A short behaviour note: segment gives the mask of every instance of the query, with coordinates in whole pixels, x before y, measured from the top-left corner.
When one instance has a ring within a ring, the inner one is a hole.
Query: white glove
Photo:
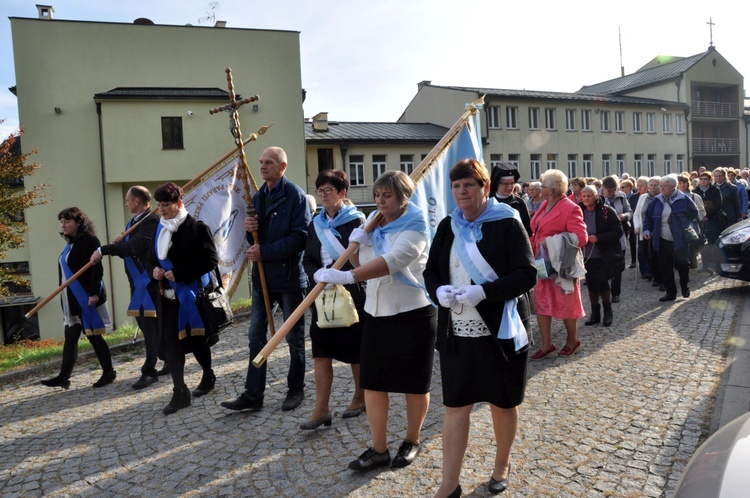
[[[455,290],[453,286],[447,285],[437,287],[436,291],[436,295],[440,305],[446,308],[451,308],[456,302]]]
[[[332,269],[322,268],[314,272],[313,278],[317,283],[342,284],[355,284],[355,278],[351,271],[344,271]]]
[[[456,300],[461,303],[475,306],[483,300],[487,298],[482,285],[469,285],[467,286],[463,286],[456,290]]]
[[[359,227],[353,230],[349,236],[349,243],[353,242],[357,242],[361,245],[371,245],[370,236],[363,228]]]

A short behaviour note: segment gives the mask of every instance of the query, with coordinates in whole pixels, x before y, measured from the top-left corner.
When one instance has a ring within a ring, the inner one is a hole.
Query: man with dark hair
[[[302,256],[307,240],[307,229],[311,219],[307,197],[303,190],[285,177],[287,158],[285,151],[278,147],[269,147],[260,156],[260,171],[265,183],[252,199],[257,215],[245,219],[246,236],[251,245],[247,252],[248,259],[253,262],[251,319],[249,329],[250,362],[248,368],[244,390],[235,400],[222,402],[221,406],[231,410],[260,410],[263,406],[267,366],[265,362],[257,369],[251,362],[267,343],[268,321],[274,317],[267,317],[258,269],[258,262],[262,260],[268,286],[268,295],[264,297],[280,304],[285,320],[293,313],[303,300],[308,286],[308,279],[302,265]],[[290,365],[287,379],[288,391],[281,410],[288,411],[297,408],[304,398],[305,352],[305,339],[304,318],[300,318],[286,337],[290,352]],[[259,243],[255,244],[251,234],[258,231]]]
[[[143,333],[146,352],[146,357],[141,370],[141,378],[132,385],[133,389],[142,389],[158,381],[156,365],[161,342],[155,310],[155,285],[144,268],[143,261],[148,254],[159,219],[150,210],[151,193],[143,186],[132,186],[125,195],[125,205],[133,216],[126,226],[126,230],[135,225],[134,231],[124,237],[117,235],[111,244],[101,246],[91,255],[90,262],[97,264],[106,255],[113,255],[124,259],[126,273],[130,284],[131,300],[128,310],[128,316],[135,316],[137,324]]]

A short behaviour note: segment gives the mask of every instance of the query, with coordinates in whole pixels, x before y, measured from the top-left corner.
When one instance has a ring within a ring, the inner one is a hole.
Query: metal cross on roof
[[[712,17],[711,19],[710,17],[709,22],[705,23],[708,24],[710,29],[710,46],[713,46],[713,40],[712,27],[716,24],[712,22]]]

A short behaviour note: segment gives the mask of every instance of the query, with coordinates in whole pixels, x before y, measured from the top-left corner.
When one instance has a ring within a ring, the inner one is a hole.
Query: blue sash
[[[130,316],[140,316],[142,308],[144,317],[156,317],[156,313],[155,306],[147,289],[150,280],[149,276],[145,270],[140,271],[132,257],[126,256],[124,259],[127,272],[131,277],[134,287],[127,313]],[[128,230],[133,224],[133,220],[129,220],[127,227]],[[129,233],[124,240],[127,241],[131,238]]]
[[[179,282],[173,282],[163,279],[162,282],[174,288],[176,298],[180,304],[178,318],[178,323],[179,339],[183,339],[188,336],[187,327],[190,327],[189,335],[194,336],[205,336],[205,327],[195,302],[198,291],[201,285],[204,287],[208,285],[210,278],[208,273],[201,276],[200,286],[198,280],[189,283]],[[160,224],[157,227],[154,239],[154,244],[157,260],[159,264],[164,271],[172,271],[174,267],[171,261],[167,258],[163,260],[158,256],[158,244],[159,234],[164,227]]]
[[[74,280],[69,286],[70,289],[81,309],[81,317],[84,331],[92,331],[85,334],[88,335],[97,335],[102,334],[105,330],[105,325],[103,319],[99,314],[96,306],[92,306],[88,304],[89,295],[78,280]],[[65,280],[71,279],[74,273],[68,265],[66,259],[74,244],[67,244],[60,256],[59,260]]]
[[[389,233],[397,233],[401,231],[417,231],[425,234],[429,238],[428,226],[425,220],[424,211],[410,201],[408,207],[404,213],[396,220],[383,227],[377,227],[372,231],[371,238],[376,256],[380,257],[384,255],[386,251],[384,247],[385,239]],[[409,278],[400,271],[391,275],[394,279],[404,284],[412,287],[425,289],[425,287],[418,282]]]
[[[450,213],[452,230],[454,235],[454,247],[461,263],[474,283],[479,285],[499,279],[497,275],[478,250],[476,244],[482,237],[481,226],[483,222],[490,222],[510,218],[514,218],[520,221],[520,216],[516,210],[506,204],[497,202],[494,198],[489,198],[486,204],[485,210],[474,222],[468,222],[459,208]],[[517,307],[518,299],[505,300],[500,327],[497,337],[501,339],[513,339],[515,344],[515,351],[519,350],[528,344],[528,336],[518,313]]]
[[[356,219],[365,220],[365,215],[354,206],[344,205],[333,219],[329,221],[324,211],[313,219],[313,226],[323,248],[330,255],[334,261],[338,260],[342,253],[332,242],[328,237],[332,235],[341,240],[341,234],[335,228]],[[342,248],[344,246],[339,244]]]

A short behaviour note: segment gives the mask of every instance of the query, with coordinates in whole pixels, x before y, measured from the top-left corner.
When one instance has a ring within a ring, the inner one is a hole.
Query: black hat
[[[495,194],[502,178],[511,178],[517,183],[520,177],[517,167],[511,163],[496,163],[491,172],[491,194]]]

